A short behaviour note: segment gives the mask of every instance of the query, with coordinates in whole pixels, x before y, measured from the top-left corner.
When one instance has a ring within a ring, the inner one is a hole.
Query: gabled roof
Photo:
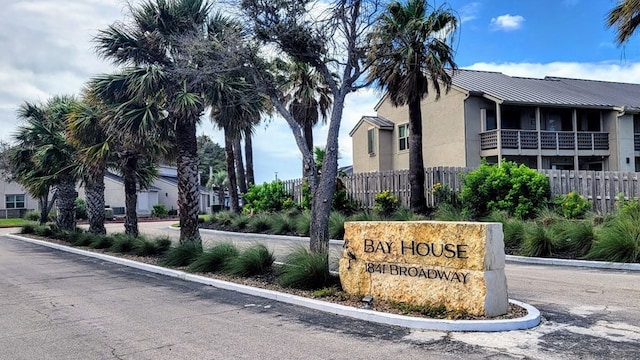
[[[177,189],[178,184],[178,180],[177,176],[163,175],[159,175],[157,179],[162,180],[176,187]],[[199,185],[199,191],[202,193],[208,193],[209,191],[205,186]]]
[[[389,120],[379,116],[363,116],[349,133],[351,137],[356,130],[356,129],[360,127],[363,122],[366,122],[378,128],[385,130],[393,130],[395,124]]]
[[[513,77],[497,72],[480,71],[459,69],[453,76],[452,81],[453,86],[469,93],[479,94],[506,103],[538,104],[565,106],[598,107],[613,108],[640,109],[640,84],[620,83],[555,77],[535,78]]]
[[[120,176],[109,171],[105,172],[105,178],[107,178],[124,185],[124,179]],[[161,189],[152,185],[151,185],[145,190],[150,191],[157,192]],[[136,188],[140,191],[140,187],[138,183],[136,183]]]

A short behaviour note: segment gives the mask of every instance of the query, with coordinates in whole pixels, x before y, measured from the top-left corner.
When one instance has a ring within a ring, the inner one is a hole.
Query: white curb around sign
[[[431,319],[384,313],[371,310],[356,308],[265,289],[257,288],[225,281],[192,274],[181,271],[143,263],[108,255],[93,252],[58,244],[14,235],[6,235],[11,238],[72,253],[90,257],[154,273],[224,289],[250,295],[339,315],[372,322],[415,329],[447,331],[494,332],[527,329],[537,326],[541,319],[541,314],[534,306],[510,299],[509,302],[524,308],[528,314],[522,318],[493,320],[461,320]]]

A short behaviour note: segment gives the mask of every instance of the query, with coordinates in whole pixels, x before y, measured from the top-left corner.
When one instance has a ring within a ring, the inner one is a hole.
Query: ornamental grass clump
[[[525,228],[523,240],[520,247],[520,255],[531,257],[549,257],[556,249],[557,241],[551,229],[545,226],[533,223]]]
[[[623,205],[613,219],[605,223],[601,230],[597,234],[596,239],[593,244],[592,248],[587,255],[588,258],[593,259],[615,262],[640,262],[640,203],[637,201],[631,201]]]
[[[284,213],[276,213],[269,217],[269,228],[270,228],[269,232],[273,234],[287,234],[291,233],[295,231],[295,218],[288,215]]]
[[[304,289],[319,289],[324,287],[328,284],[331,277],[328,264],[328,258],[326,253],[317,253],[311,252],[307,249],[302,247],[298,247],[291,252],[285,259],[285,265],[280,268],[279,274],[277,280],[279,284],[285,287],[290,287]]]
[[[251,232],[258,233],[268,232],[271,228],[271,219],[272,215],[268,213],[259,213],[250,217],[249,224],[248,222],[247,227]]]
[[[109,250],[109,251],[117,253],[128,253],[132,251],[135,238],[134,236],[121,233],[113,235],[113,243]]]
[[[345,227],[344,224],[347,219],[345,215],[339,212],[333,211],[335,212],[331,212],[329,219],[329,237],[332,239],[343,239],[345,231]]]
[[[231,243],[220,243],[203,252],[188,266],[188,271],[195,272],[214,272],[222,270],[229,260],[239,255],[239,251],[235,245]]]
[[[558,237],[563,244],[563,248],[566,250],[570,250],[575,252],[576,256],[583,257],[591,250],[595,237],[595,233],[594,228],[590,222],[586,221],[565,221],[554,226],[555,231]]]
[[[113,244],[114,240],[111,236],[105,235],[94,235],[91,242],[88,246],[94,249],[106,249],[110,248]]]
[[[202,246],[199,242],[195,241],[187,241],[177,246],[170,248],[167,252],[161,264],[165,266],[170,266],[177,267],[190,265],[193,262],[201,255],[203,251]]]
[[[275,260],[272,252],[267,249],[265,245],[261,244],[256,244],[244,250],[239,256],[228,259],[230,260],[224,266],[223,270],[226,274],[236,276],[247,277],[263,273],[270,268],[274,261]]]
[[[159,255],[166,251],[167,251],[168,247],[164,245],[163,241],[150,240],[143,236],[138,236],[133,242],[132,251],[135,255],[142,256],[150,256]]]
[[[309,210],[306,210],[296,217],[295,222],[295,228],[297,233],[303,236],[309,236],[310,232],[311,218],[311,214]]]

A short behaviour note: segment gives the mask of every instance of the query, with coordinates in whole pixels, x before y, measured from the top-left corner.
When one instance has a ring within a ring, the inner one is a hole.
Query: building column
[[[538,147],[537,156],[537,169],[542,169],[542,165],[541,144],[541,116],[540,107],[536,107],[535,110],[536,123],[537,143],[537,149]]]
[[[578,144],[577,123],[577,109],[574,108],[572,112],[572,127],[574,138],[574,169],[576,172],[579,168]]]
[[[498,166],[501,166],[502,161],[502,157],[501,128],[501,107],[500,103],[496,102],[496,120],[497,140]]]

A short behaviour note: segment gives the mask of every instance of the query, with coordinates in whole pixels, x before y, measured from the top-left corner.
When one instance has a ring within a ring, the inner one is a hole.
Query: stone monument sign
[[[502,224],[498,223],[418,221],[410,222],[371,222],[346,222],[345,228],[343,256],[340,260],[339,270],[342,287],[346,292],[385,300],[417,305],[444,305],[450,311],[463,311],[473,315],[492,317],[504,314],[508,311],[507,283],[504,271],[505,259]]]

